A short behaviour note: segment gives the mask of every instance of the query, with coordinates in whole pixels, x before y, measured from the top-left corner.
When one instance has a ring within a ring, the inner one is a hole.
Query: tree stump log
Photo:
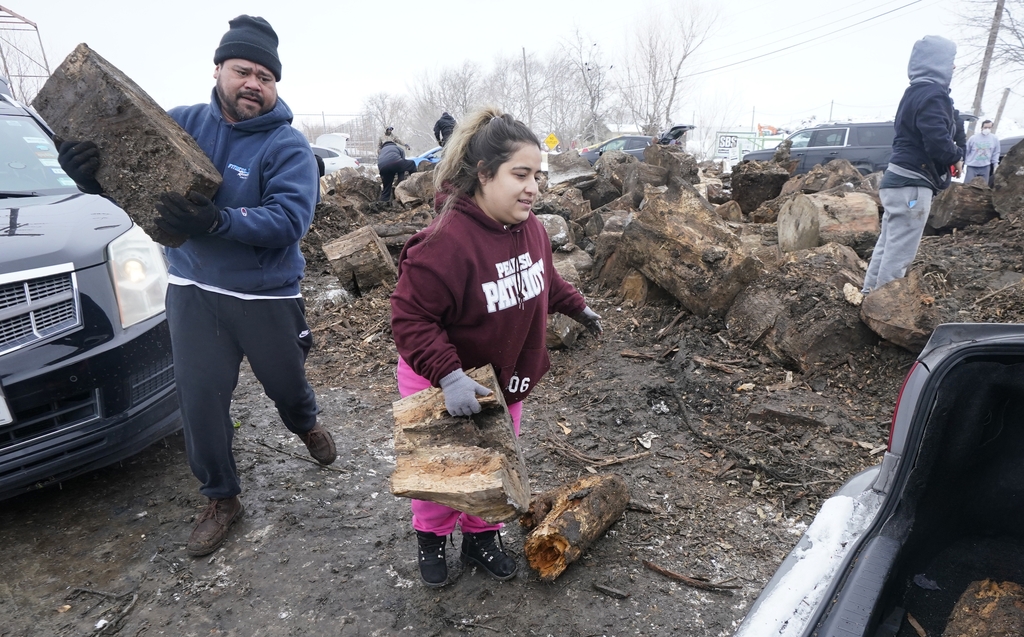
[[[139,86],[115,67],[83,43],[78,46],[51,75],[33,101],[33,105],[61,139],[94,141],[101,151],[101,163],[96,178],[103,189],[153,240],[170,247],[180,246],[188,237],[164,232],[155,223],[158,215],[155,205],[163,192],[187,193],[192,190],[212,199],[222,182],[222,177],[192,137],[187,133]]]
[[[1024,635],[1024,588],[1015,582],[995,582],[991,580],[974,581],[961,596],[954,607],[942,636],[947,637],[1013,635]]]
[[[396,466],[391,478],[391,490],[394,495],[435,502],[482,518],[492,523],[510,520],[528,508],[530,491],[524,461],[500,387],[492,366],[466,371],[470,377],[493,391],[491,395],[479,398],[482,411],[468,418],[452,416],[446,411],[442,389],[432,387],[394,402]]]
[[[529,511],[519,519],[524,529],[532,529],[525,541],[524,550],[530,565],[544,581],[552,581],[564,572],[569,565],[575,561],[622,516],[629,501],[628,487],[622,477],[616,474],[586,476],[570,485],[560,487],[536,496],[530,505]]]
[[[940,231],[948,231],[955,228],[961,229],[969,225],[981,225],[999,216],[992,204],[992,190],[982,183],[972,183],[966,184],[952,183],[949,188],[943,191],[933,200],[927,224],[929,228]]]
[[[325,244],[323,250],[342,287],[354,294],[360,294],[380,285],[394,285],[397,280],[397,269],[386,245],[369,225]]]

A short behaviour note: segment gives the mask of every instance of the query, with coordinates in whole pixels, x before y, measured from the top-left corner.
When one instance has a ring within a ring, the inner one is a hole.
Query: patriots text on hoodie
[[[460,196],[453,208],[407,242],[399,258],[399,279],[391,298],[393,335],[399,353],[417,374],[429,380],[436,388],[441,378],[458,369],[470,369],[492,363],[508,403],[522,401],[550,367],[546,346],[547,315],[556,311],[572,317],[584,309],[587,302],[573,286],[562,279],[553,266],[550,241],[542,223],[531,213],[528,219],[509,228],[487,216],[469,196]]]

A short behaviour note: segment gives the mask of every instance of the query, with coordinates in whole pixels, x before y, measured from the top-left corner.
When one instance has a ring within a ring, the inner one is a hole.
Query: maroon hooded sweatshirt
[[[541,222],[532,214],[522,223],[507,227],[487,216],[470,197],[462,194],[448,213],[438,216],[430,226],[413,236],[405,245],[398,260],[398,283],[391,297],[392,313],[391,325],[398,352],[416,373],[438,387],[440,379],[453,371],[492,364],[499,378],[507,404],[523,400],[550,367],[546,346],[547,315],[555,311],[572,317],[587,307],[584,297],[570,284],[563,280],[554,268],[549,238]]]

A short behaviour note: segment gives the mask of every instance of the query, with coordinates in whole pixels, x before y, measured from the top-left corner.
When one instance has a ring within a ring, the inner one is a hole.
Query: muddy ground
[[[840,366],[802,374],[731,339],[721,320],[684,316],[672,325],[681,308],[671,300],[634,308],[607,291],[585,288],[591,306],[604,317],[605,334],[552,353],[552,368],[525,405],[521,440],[535,492],[563,484],[587,472],[619,472],[630,486],[632,502],[623,518],[555,583],[541,583],[522,557],[523,534],[516,522],[505,527],[505,542],[519,555],[519,575],[504,584],[458,564],[458,534],[448,556],[455,582],[437,591],[420,585],[407,501],[390,495],[387,479],[393,466],[391,402],[398,398],[393,371],[398,357],[388,331],[389,307],[385,290],[349,301],[320,264],[312,263],[304,292],[317,343],[307,366],[322,408],[322,422],[335,434],[340,459],[327,469],[309,459],[301,442],[286,431],[247,366],[235,394],[236,455],[242,476],[246,514],[221,550],[203,559],[188,558],[183,544],[205,501],[186,465],[181,434],[154,445],[130,460],[46,490],[0,503],[0,635],[233,635],[257,637],[292,635],[516,635],[589,636],[682,634],[715,637],[731,635],[758,593],[827,497],[849,476],[880,460],[898,387],[915,356],[886,342],[855,352]],[[978,259],[968,232],[956,237],[926,238],[922,258],[942,260],[951,272],[964,267],[992,268],[991,259]],[[964,319],[1019,320],[1020,304],[1007,300],[1010,290],[967,314]],[[990,254],[1016,244],[1018,269],[1020,232],[997,225],[974,239]],[[739,587],[720,593],[691,588],[644,568],[643,560],[691,577]],[[623,592],[623,600],[596,590],[595,584]]]

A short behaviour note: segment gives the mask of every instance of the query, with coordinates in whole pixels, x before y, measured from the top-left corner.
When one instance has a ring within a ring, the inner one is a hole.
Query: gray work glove
[[[468,377],[461,368],[448,374],[440,380],[440,385],[443,391],[446,409],[452,416],[467,416],[480,412],[481,408],[476,396],[485,396],[490,395],[492,391]]]
[[[583,311],[570,318],[582,325],[595,336],[599,336],[604,332],[600,322],[601,317],[587,306]]]

